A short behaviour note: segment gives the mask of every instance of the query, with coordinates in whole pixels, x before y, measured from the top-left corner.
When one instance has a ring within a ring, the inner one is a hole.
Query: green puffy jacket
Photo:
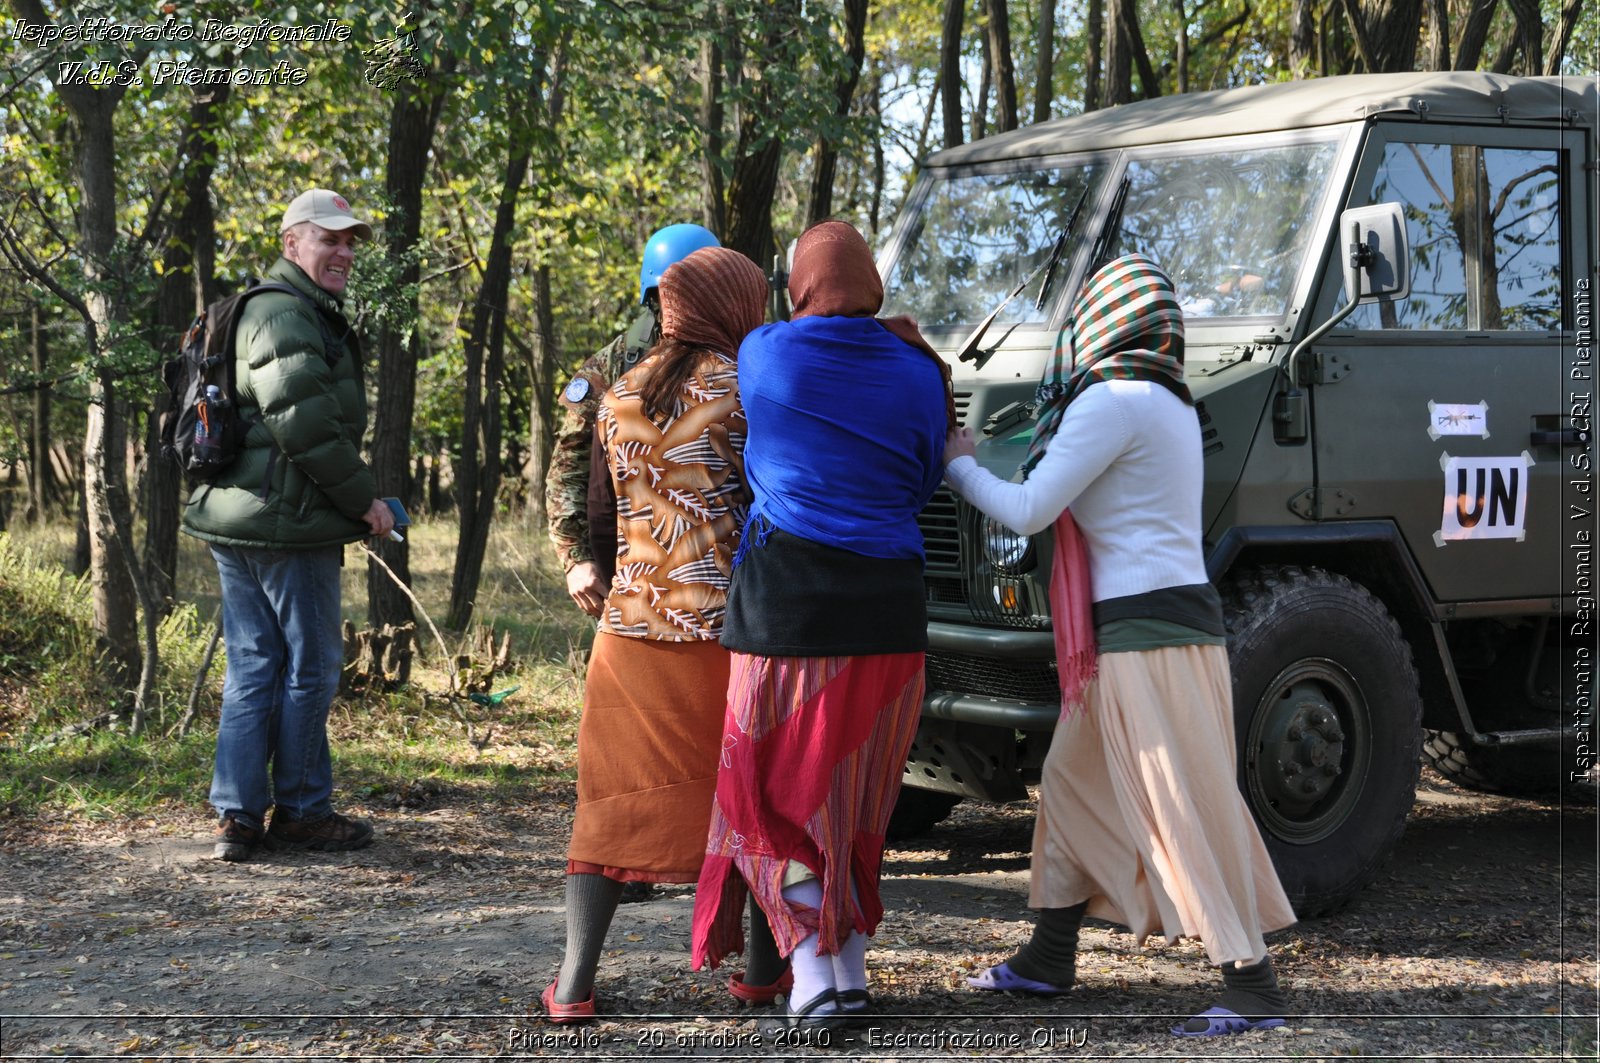
[[[303,549],[351,542],[371,535],[363,517],[376,495],[376,480],[359,452],[367,418],[359,341],[341,313],[341,301],[314,284],[297,265],[280,257],[266,277],[306,293],[321,310],[324,329],[304,301],[283,292],[267,292],[248,299],[240,320],[236,347],[238,408],[250,426],[242,453],[213,483],[192,488],[183,520],[184,531],[198,538],[225,545],[282,549]]]

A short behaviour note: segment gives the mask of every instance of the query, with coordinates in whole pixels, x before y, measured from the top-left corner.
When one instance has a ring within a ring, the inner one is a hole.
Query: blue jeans
[[[222,817],[233,816],[240,824],[261,828],[270,805],[290,820],[316,820],[331,814],[332,768],[325,722],[339,684],[343,655],[340,607],[341,546],[302,550],[275,550],[211,545],[219,573],[227,664],[210,802]]]

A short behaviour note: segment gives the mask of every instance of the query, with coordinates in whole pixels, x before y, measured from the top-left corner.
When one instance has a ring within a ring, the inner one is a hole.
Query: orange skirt
[[[578,799],[568,857],[568,873],[600,873],[621,881],[696,882],[702,865],[716,781],[729,674],[729,653],[715,641],[675,642],[625,637],[602,632],[597,634],[588,669],[583,713],[578,732]]]

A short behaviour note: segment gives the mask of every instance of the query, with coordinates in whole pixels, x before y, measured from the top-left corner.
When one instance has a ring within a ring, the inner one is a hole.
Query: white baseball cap
[[[336,231],[352,229],[363,239],[372,239],[372,230],[370,225],[354,217],[348,202],[344,197],[329,189],[314,188],[299,195],[290,204],[284,213],[280,229],[280,234],[303,222],[311,222],[325,229]]]

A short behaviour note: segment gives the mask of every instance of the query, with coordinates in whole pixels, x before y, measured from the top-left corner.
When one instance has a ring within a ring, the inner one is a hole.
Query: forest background
[[[627,325],[638,302],[638,260],[647,235],[666,223],[695,220],[769,270],[808,223],[837,215],[880,244],[928,152],[1026,124],[1155,96],[1351,72],[1455,69],[1595,76],[1600,34],[1594,0],[405,0],[396,6],[206,0],[197,4],[0,2],[0,567],[0,766],[13,769],[0,802],[31,804],[55,782],[32,754],[90,730],[187,732],[197,710],[214,711],[214,685],[189,688],[213,623],[205,553],[180,543],[181,477],[152,444],[163,401],[158,370],[199,308],[265,270],[277,253],[277,223],[289,199],[311,185],[338,188],[379,231],[359,256],[350,305],[365,331],[373,423],[367,443],[382,494],[399,496],[422,523],[410,542],[382,542],[347,581],[347,608],[380,632],[422,622],[443,697],[454,706],[489,705],[494,671],[515,670],[497,624],[516,629],[522,652],[573,674],[584,636],[544,548],[542,487],[558,413],[555,398],[577,363]],[[486,574],[521,585],[544,624],[483,615]],[[487,741],[458,710],[470,743]],[[418,599],[399,586],[432,582]]]

